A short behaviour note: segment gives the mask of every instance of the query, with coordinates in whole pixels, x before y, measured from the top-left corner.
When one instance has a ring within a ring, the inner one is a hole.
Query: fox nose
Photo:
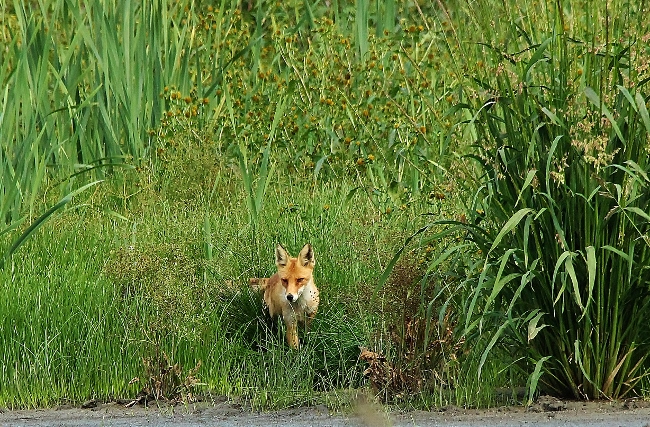
[[[291,294],[287,294],[287,296],[286,297],[289,302],[292,302],[294,300],[294,296]]]

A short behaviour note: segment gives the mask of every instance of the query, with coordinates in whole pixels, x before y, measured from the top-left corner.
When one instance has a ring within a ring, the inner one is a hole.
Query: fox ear
[[[309,266],[313,268],[315,264],[315,260],[313,248],[310,244],[306,244],[300,252],[299,257],[299,264],[305,267]]]
[[[287,251],[279,244],[278,244],[275,251],[276,265],[278,267],[285,267],[287,264],[289,259],[289,255]]]

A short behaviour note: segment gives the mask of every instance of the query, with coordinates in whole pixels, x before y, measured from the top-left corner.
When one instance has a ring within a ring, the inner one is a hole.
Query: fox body
[[[272,317],[282,316],[284,322],[286,326],[286,338],[290,347],[298,349],[299,343],[297,330],[298,322],[304,322],[307,327],[318,311],[319,300],[319,292],[314,282],[313,273],[315,262],[313,247],[307,243],[300,252],[297,258],[291,257],[287,251],[280,244],[275,249],[275,260],[277,268],[277,273],[267,279],[251,279],[250,283],[253,288],[263,292],[263,299]]]

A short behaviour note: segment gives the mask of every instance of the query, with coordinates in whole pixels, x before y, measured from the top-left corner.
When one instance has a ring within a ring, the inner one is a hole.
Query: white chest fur
[[[311,311],[310,308],[318,305],[319,297],[319,292],[314,283],[312,278],[304,288],[300,296],[296,302],[300,309],[309,312]]]

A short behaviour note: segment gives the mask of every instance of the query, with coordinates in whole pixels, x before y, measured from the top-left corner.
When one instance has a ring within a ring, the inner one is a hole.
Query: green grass
[[[125,315],[137,311],[137,303],[125,303],[119,298],[118,289],[99,274],[108,254],[104,249],[113,244],[110,224],[92,233],[85,232],[86,227],[82,222],[62,225],[60,233],[49,229],[41,233],[22,250],[28,254],[10,268],[2,271],[2,291],[5,296],[2,305],[3,386],[1,391],[3,406],[38,406],[59,401],[65,398],[76,399],[95,396],[116,396],[126,392],[127,376],[137,374],[139,347],[129,338]]]
[[[363,367],[357,359],[359,345],[370,345],[374,332],[374,315],[367,302],[381,269],[380,261],[389,256],[391,247],[405,235],[399,230],[406,225],[407,214],[381,216],[365,196],[358,194],[348,201],[349,183],[310,189],[309,182],[294,182],[291,195],[276,182],[270,189],[258,226],[259,245],[253,244],[243,188],[237,185],[214,201],[209,211],[200,200],[171,201],[153,193],[139,194],[141,210],[104,211],[108,191],[89,199],[86,203],[55,217],[20,249],[9,268],[2,271],[3,366],[0,405],[12,407],[49,405],[67,399],[77,402],[93,397],[102,398],[134,396],[143,383],[128,384],[133,377],[145,378],[144,358],[159,359],[163,353],[186,370],[203,361],[196,376],[206,385],[200,390],[248,398],[254,406],[274,407],[321,401],[323,393],[338,389],[361,385]],[[300,353],[289,350],[281,336],[267,330],[270,323],[264,318],[259,297],[248,303],[247,278],[273,274],[273,247],[279,240],[294,252],[307,240],[317,248],[316,279],[324,298],[318,316]],[[375,225],[359,223],[359,218],[375,218]],[[208,240],[212,258],[206,257]]]
[[[641,393],[640,381],[648,375],[647,351],[648,331],[643,321],[650,306],[646,290],[648,281],[648,168],[647,159],[650,124],[647,109],[647,46],[637,44],[636,36],[625,37],[625,24],[632,25],[636,9],[596,7],[596,13],[614,13],[604,35],[576,27],[560,3],[547,6],[548,23],[553,25],[536,33],[522,24],[505,32],[518,38],[516,53],[505,62],[503,47],[489,44],[486,53],[496,67],[492,76],[474,77],[483,92],[459,108],[468,108],[473,118],[466,124],[477,147],[470,157],[479,167],[478,186],[464,221],[448,220],[433,222],[426,239],[436,240],[459,231],[462,241],[440,250],[431,262],[431,268],[449,264],[462,271],[457,293],[440,294],[440,300],[450,302],[462,311],[463,334],[485,345],[476,347],[482,354],[478,372],[495,347],[507,348],[512,355],[512,364],[528,375],[529,403],[537,390],[575,398],[614,399]],[[478,22],[479,28],[490,31],[490,22]]]
[[[73,5],[60,0],[5,4],[0,9],[0,184],[1,330],[0,406],[31,407],[96,398],[132,397],[163,379],[165,396],[190,399],[193,392],[241,397],[256,407],[273,408],[320,402],[336,407],[347,404],[358,387],[370,387],[379,399],[402,406],[429,408],[446,404],[481,406],[503,403],[493,390],[529,384],[529,399],[538,388],[572,384],[570,394],[616,397],[632,391],[645,393],[647,359],[628,358],[630,349],[644,350],[644,336],[625,344],[622,354],[580,335],[602,320],[609,303],[593,277],[633,271],[639,289],[646,285],[647,223],[647,135],[648,29],[642,3],[520,1],[494,2],[457,0],[427,4],[387,1],[257,1],[251,11],[239,1],[126,3],[118,10],[99,0]],[[315,247],[322,306],[300,353],[292,351],[262,312],[261,301],[246,290],[248,278],[273,274],[273,248],[280,242],[294,254],[307,241]],[[572,351],[549,355],[539,341],[555,343],[550,324],[559,300],[566,315],[578,314],[564,345],[586,355],[577,367]],[[387,358],[363,377],[368,364],[357,359],[361,345]],[[560,206],[600,212],[597,220],[576,224]],[[518,302],[540,301],[539,284],[553,291],[547,305],[517,307]],[[566,185],[550,186],[559,181],[565,153],[572,154]],[[630,292],[641,304],[625,324],[640,323],[646,300]],[[606,147],[576,147],[573,141],[606,141]],[[535,284],[520,295],[512,283]],[[538,334],[530,347],[528,327]]]

